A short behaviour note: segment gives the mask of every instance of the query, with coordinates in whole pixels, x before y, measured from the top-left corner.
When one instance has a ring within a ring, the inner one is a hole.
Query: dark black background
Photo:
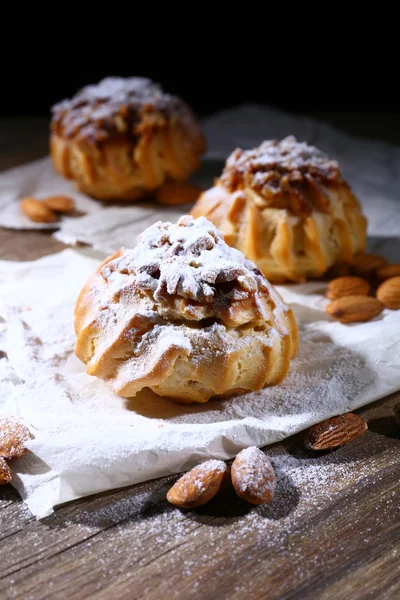
[[[351,18],[340,11],[339,5],[297,5],[297,12],[289,5],[282,5],[279,12],[260,12],[256,4],[224,5],[230,9],[217,16],[214,9],[193,3],[175,11],[168,5],[149,4],[143,12],[126,13],[122,4],[92,5],[93,17],[83,19],[77,8],[61,5],[53,8],[51,13],[25,15],[22,22],[3,20],[4,34],[9,30],[10,39],[1,41],[3,83],[0,98],[0,116],[47,116],[52,104],[75,93],[78,88],[109,75],[131,76],[136,75],[147,76],[161,83],[168,92],[180,95],[201,115],[244,102],[268,103],[286,110],[315,114],[327,112],[398,114],[400,110],[398,88],[399,53],[397,49],[397,34],[390,31],[391,17],[386,14],[384,23],[378,23],[378,8],[376,4],[367,24],[364,19],[367,9]]]

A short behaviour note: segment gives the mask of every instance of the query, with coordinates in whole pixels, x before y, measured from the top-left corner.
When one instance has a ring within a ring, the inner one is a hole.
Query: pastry
[[[280,141],[272,140],[266,141],[257,148],[245,151],[237,148],[228,158],[221,176],[216,180],[214,186],[202,194],[190,212],[194,217],[204,216],[213,222],[223,234],[227,243],[243,252],[247,258],[255,262],[267,278],[273,282],[293,281],[298,282],[322,276],[332,265],[351,261],[356,253],[365,249],[367,223],[357,199],[343,178],[337,162],[329,159],[323,152],[290,136]]]
[[[297,351],[298,339],[297,326],[292,312],[254,264],[246,259],[242,253],[228,246],[219,231],[206,219],[184,215],[176,224],[158,222],[148,228],[138,237],[136,248],[122,249],[103,261],[81,291],[75,308],[76,354],[87,366],[87,373],[103,380],[116,394],[126,397],[135,396],[142,388],[149,388],[161,396],[168,396],[182,402],[205,402],[212,396],[226,396],[247,390],[257,391],[266,385],[277,384],[283,380]]]
[[[199,166],[199,156],[205,151],[205,141],[197,121],[191,110],[180,98],[166,94],[159,85],[146,78],[129,78],[107,77],[97,84],[84,87],[72,98],[56,104],[52,109],[50,151],[54,167],[65,178],[74,180],[79,190],[97,199],[104,200],[135,200],[145,196],[161,186],[166,181],[185,181]]]

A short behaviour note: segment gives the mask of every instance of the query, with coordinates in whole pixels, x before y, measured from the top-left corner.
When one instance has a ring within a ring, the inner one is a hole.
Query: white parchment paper
[[[275,442],[329,416],[354,409],[400,389],[400,311],[385,311],[379,318],[366,324],[344,325],[332,321],[324,310],[326,301],[320,293],[323,284],[317,282],[278,288],[287,302],[293,307],[300,326],[300,351],[287,377],[281,385],[222,401],[210,401],[204,405],[181,406],[145,391],[128,401],[111,393],[103,382],[86,374],[85,367],[74,355],[73,309],[79,289],[99,262],[74,250],[66,250],[33,262],[19,263],[0,261],[0,401],[0,413],[17,415],[28,425],[34,437],[29,443],[30,453],[14,464],[14,483],[34,515],[40,518],[50,514],[57,504],[97,492],[119,487],[184,470],[207,458],[227,459],[248,445],[261,446]]]

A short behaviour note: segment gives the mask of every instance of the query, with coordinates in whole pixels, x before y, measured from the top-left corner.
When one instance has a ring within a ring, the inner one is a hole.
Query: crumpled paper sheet
[[[400,147],[373,140],[367,140],[346,134],[316,120],[297,116],[266,106],[248,104],[219,113],[205,120],[202,124],[207,140],[208,148],[200,171],[193,176],[193,181],[203,187],[209,187],[221,171],[226,157],[237,147],[250,148],[260,144],[264,139],[281,138],[291,134],[324,150],[333,158],[339,160],[344,175],[360,199],[369,222],[369,236],[397,236],[400,231]],[[131,245],[145,222],[149,223],[168,214],[173,219],[184,212],[189,212],[191,206],[164,208],[151,201],[131,205],[108,206],[77,192],[73,183],[63,179],[54,172],[49,157],[0,174],[0,226],[12,228],[54,228],[54,224],[49,225],[32,223],[20,213],[18,200],[25,195],[45,196],[52,193],[70,195],[75,199],[78,210],[87,214],[80,218],[64,216],[54,237],[68,244],[82,242],[104,251],[113,251],[121,245]]]
[[[13,483],[34,515],[39,518],[49,515],[58,504],[91,494],[183,471],[208,458],[228,459],[246,446],[271,444],[330,416],[352,410],[400,389],[400,311],[386,311],[375,320],[364,324],[343,325],[332,320],[324,310],[327,300],[320,294],[324,285],[318,282],[276,287],[294,310],[300,329],[300,349],[288,375],[281,385],[219,401],[183,406],[145,391],[128,400],[114,395],[103,382],[86,374],[85,367],[74,355],[73,311],[77,295],[88,276],[98,264],[97,260],[71,249],[32,262],[18,263],[0,261],[0,413],[16,415],[28,425],[34,437],[29,443],[30,453],[12,465],[16,476]]]

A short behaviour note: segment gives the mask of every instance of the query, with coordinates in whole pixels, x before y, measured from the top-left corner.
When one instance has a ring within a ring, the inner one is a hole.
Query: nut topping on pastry
[[[365,249],[367,223],[358,201],[343,178],[337,162],[329,159],[323,152],[290,136],[281,141],[270,140],[251,150],[236,149],[227,160],[224,170],[213,186],[199,197],[191,212],[194,217],[205,216],[222,232],[228,244],[240,250],[251,260],[255,262],[266,277],[273,282],[300,281],[323,276],[334,264],[352,263],[356,254]]]
[[[138,237],[136,248],[121,250],[104,261],[89,280],[79,296],[76,308],[77,356],[86,363],[88,372],[101,378],[117,393],[124,396],[132,396],[145,387],[150,387],[154,392],[187,401],[204,402],[212,396],[247,390],[258,390],[268,383],[277,383],[283,379],[297,350],[297,327],[292,313],[254,264],[247,260],[242,253],[228,246],[218,230],[207,219],[184,216],[175,224],[157,222]]]

